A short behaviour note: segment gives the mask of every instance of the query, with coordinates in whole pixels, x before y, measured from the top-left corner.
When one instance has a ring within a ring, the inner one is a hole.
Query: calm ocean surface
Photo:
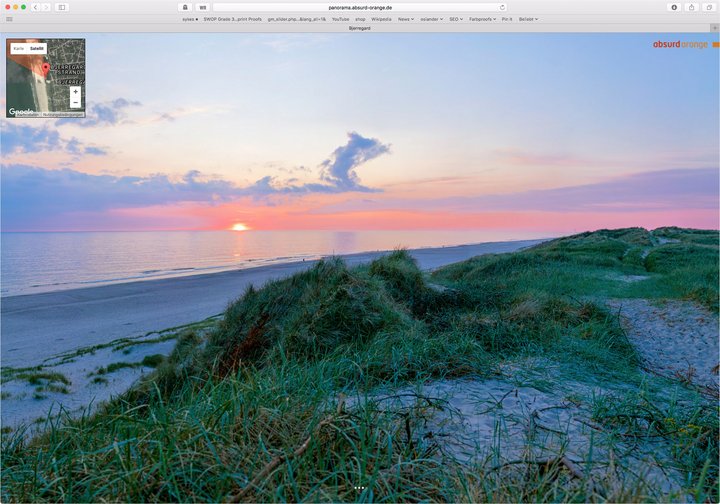
[[[348,232],[318,231],[249,231],[245,232],[215,231],[28,233],[0,233],[0,292],[3,297],[133,281],[182,276],[258,266],[275,263],[317,258],[328,255],[392,249],[398,246],[411,248],[434,247],[497,241],[517,240],[547,237],[552,233],[526,233],[494,231],[370,231]]]

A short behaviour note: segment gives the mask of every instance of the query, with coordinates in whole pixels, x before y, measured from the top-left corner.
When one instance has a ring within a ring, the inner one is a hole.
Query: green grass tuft
[[[157,368],[161,363],[165,361],[165,356],[161,354],[155,354],[151,355],[145,356],[141,362],[142,365],[148,367]]]
[[[54,382],[61,383],[65,385],[72,385],[69,379],[61,373],[57,372],[22,372],[15,375],[15,379],[26,380],[30,385],[40,386],[53,383]]]

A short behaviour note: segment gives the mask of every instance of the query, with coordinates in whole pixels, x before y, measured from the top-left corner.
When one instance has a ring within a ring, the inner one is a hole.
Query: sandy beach
[[[0,315],[2,337],[1,360],[3,366],[22,367],[36,365],[53,356],[77,348],[109,342],[119,338],[140,336],[146,333],[195,322],[220,313],[250,285],[259,286],[271,279],[283,277],[309,267],[315,261],[307,261],[193,276],[119,284],[29,295],[3,297]],[[543,240],[525,240],[436,248],[417,249],[410,251],[422,269],[432,269],[482,254],[510,252],[539,243]],[[344,256],[349,265],[358,264],[372,260],[384,252],[368,252]]]

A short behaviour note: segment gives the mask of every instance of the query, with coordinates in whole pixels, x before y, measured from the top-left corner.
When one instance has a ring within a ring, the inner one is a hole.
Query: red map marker
[[[49,72],[51,67],[49,63],[46,62],[42,64],[42,70],[45,78],[47,78],[47,76]]]

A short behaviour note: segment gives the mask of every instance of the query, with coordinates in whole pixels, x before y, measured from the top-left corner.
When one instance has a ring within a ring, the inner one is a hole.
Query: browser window
[[[0,153],[0,275],[3,465],[2,500],[139,501],[674,501],[717,501],[718,245],[720,186],[720,16],[718,1],[614,0],[181,2],[171,0],[0,2],[4,62],[0,66]]]

